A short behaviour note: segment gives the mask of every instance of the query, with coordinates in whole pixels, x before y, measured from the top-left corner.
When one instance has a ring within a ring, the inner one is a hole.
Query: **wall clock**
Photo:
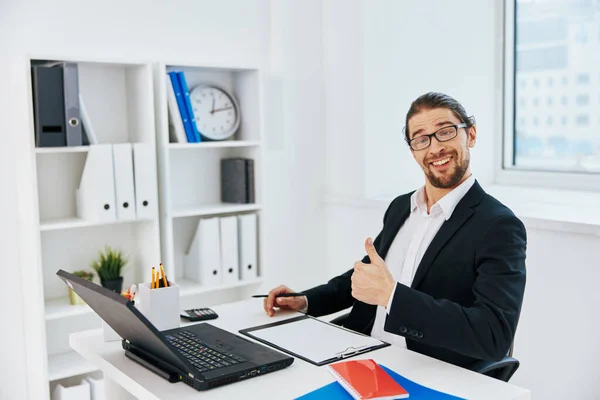
[[[190,99],[196,122],[197,129],[203,137],[209,140],[225,140],[233,136],[239,127],[240,121],[240,112],[238,104],[234,96],[223,89],[213,85],[201,85],[194,88],[190,93]]]

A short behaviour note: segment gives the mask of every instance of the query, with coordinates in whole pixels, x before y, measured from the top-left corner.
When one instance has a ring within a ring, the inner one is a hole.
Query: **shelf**
[[[62,298],[51,300],[45,302],[45,313],[47,321],[52,320],[74,316],[88,314],[94,311],[87,305],[71,305],[68,297]]]
[[[169,143],[168,147],[173,150],[188,149],[220,148],[245,147],[255,147],[260,145],[260,141],[251,141],[231,140],[229,141],[201,142],[202,143]]]
[[[54,381],[74,376],[90,373],[99,369],[96,366],[90,363],[77,353],[73,351],[73,352],[49,356],[48,363],[48,381]]]
[[[100,226],[114,224],[119,224],[137,222],[148,222],[153,220],[151,219],[120,220],[108,221],[103,221],[99,222],[86,220],[78,218],[63,218],[59,219],[53,219],[45,220],[40,222],[40,231],[49,231],[69,229],[87,227]]]
[[[36,148],[35,151],[38,154],[51,154],[74,153],[81,153],[88,152],[90,146],[73,146],[69,147],[48,147]]]
[[[188,296],[201,294],[230,289],[259,284],[264,280],[260,278],[252,280],[246,281],[240,281],[233,283],[227,284],[211,287],[205,287],[201,284],[196,282],[184,279],[178,280],[177,282],[180,287],[180,296]]]
[[[171,217],[176,218],[195,216],[213,215],[233,213],[252,211],[256,211],[261,209],[261,206],[257,204],[211,204],[209,205],[179,207],[179,209],[175,210],[171,213]]]

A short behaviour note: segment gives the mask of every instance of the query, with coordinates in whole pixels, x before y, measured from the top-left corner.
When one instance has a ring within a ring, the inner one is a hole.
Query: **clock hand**
[[[216,112],[228,110],[233,109],[233,107],[229,106],[231,107],[222,108],[213,110],[212,112],[211,110],[211,113],[215,113]]]
[[[215,99],[213,96],[212,103],[212,110],[210,112],[212,115],[215,111]]]

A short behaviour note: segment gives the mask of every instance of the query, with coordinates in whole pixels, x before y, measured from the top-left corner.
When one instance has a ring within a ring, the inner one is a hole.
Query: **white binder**
[[[136,205],[135,203],[132,147],[130,143],[120,143],[118,144],[113,144],[113,158],[117,219],[122,220],[134,220],[136,217]]]
[[[112,146],[109,144],[102,144],[98,145],[91,145],[89,148],[79,187],[76,191],[77,211],[78,217],[87,220],[102,222],[114,221],[116,219],[115,202],[115,192],[113,160]]]
[[[222,283],[233,283],[239,281],[239,262],[238,239],[238,229],[236,216],[231,216],[229,217],[221,217],[220,220],[221,256],[221,263]]]
[[[257,228],[257,216],[252,214],[238,216],[238,231],[239,253],[239,258],[240,280],[252,280],[258,278],[258,259],[257,255],[258,251]]]
[[[56,386],[52,394],[52,400],[91,400],[90,385],[86,380],[82,380],[80,384],[75,386],[65,387],[63,385],[59,384]]]
[[[168,109],[170,122],[169,125],[171,129],[170,132],[172,142],[187,143],[187,138],[185,132],[181,115],[174,90],[171,81],[170,77],[167,73],[167,83],[166,81],[167,91]]]
[[[185,277],[190,280],[198,282],[207,287],[220,285],[222,281],[221,276],[219,218],[216,217],[200,219],[189,250],[185,258]]]
[[[133,143],[133,160],[134,168],[135,190],[136,212],[138,219],[153,219],[157,217],[158,207],[157,191],[156,160],[151,145],[143,143]]]
[[[105,400],[105,396],[104,381],[103,379],[95,379],[91,377],[86,377],[85,379],[89,384],[90,386],[91,400]]]

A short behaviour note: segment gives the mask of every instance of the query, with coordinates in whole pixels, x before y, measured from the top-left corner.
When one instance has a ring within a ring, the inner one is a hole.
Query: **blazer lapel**
[[[472,187],[458,204],[449,220],[445,221],[427,249],[418,267],[410,288],[416,288],[425,276],[439,252],[448,241],[474,213],[473,206],[478,204],[485,193],[476,180]]]
[[[382,242],[380,248],[378,251],[379,254],[384,260],[394,240],[400,229],[410,215],[410,193],[405,201],[401,204],[397,213],[393,215],[390,224],[389,229],[386,229],[388,234],[385,235],[385,241]]]

